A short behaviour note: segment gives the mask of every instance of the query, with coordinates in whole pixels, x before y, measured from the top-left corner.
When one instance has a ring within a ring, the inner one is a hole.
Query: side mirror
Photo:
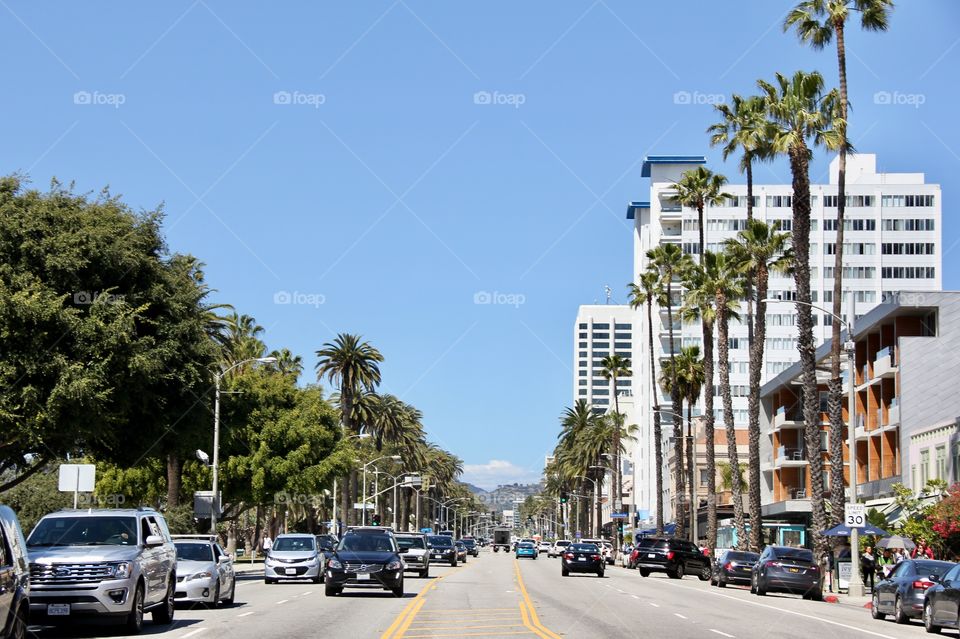
[[[156,535],[148,535],[145,540],[145,546],[151,547],[163,545],[164,541],[163,537]]]
[[[224,554],[225,555],[220,555],[218,559],[218,563],[228,563],[232,562],[232,558],[228,555]]]

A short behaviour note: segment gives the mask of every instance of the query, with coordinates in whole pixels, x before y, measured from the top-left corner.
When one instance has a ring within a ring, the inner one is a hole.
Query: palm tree
[[[803,408],[805,427],[805,447],[808,452],[812,500],[812,522],[815,556],[821,556],[826,549],[826,541],[822,534],[828,524],[823,499],[823,462],[820,452],[820,423],[818,407],[815,348],[811,303],[809,251],[810,227],[810,196],[809,163],[813,154],[807,140],[834,150],[845,144],[845,124],[839,114],[839,95],[836,89],[825,93],[823,79],[820,73],[797,71],[791,79],[777,73],[776,84],[757,81],[765,98],[772,127],[771,147],[775,153],[788,155],[792,175],[793,241],[799,352],[802,372]]]
[[[646,252],[651,267],[660,275],[660,285],[665,291],[665,299],[668,317],[669,351],[670,370],[675,374],[675,347],[673,313],[673,281],[675,277],[681,278],[693,263],[689,255],[684,254],[677,244],[664,244]],[[675,499],[680,500],[684,494],[683,459],[682,424],[676,416],[672,418],[674,439],[674,451],[677,462],[677,471],[674,475]],[[678,384],[672,378],[670,395],[673,413],[678,416],[682,414],[682,401]],[[678,510],[676,518],[676,535],[682,537],[684,533],[684,513]]]
[[[601,361],[601,372],[603,376],[610,384],[615,406],[614,413],[618,418],[622,417],[619,408],[619,390],[617,384],[618,378],[630,377],[632,373],[630,369],[630,359],[616,354],[605,356]],[[612,442],[614,474],[613,479],[613,498],[612,507],[618,511],[622,497],[622,466],[619,453],[621,447],[620,436],[621,431],[618,427],[614,432],[614,438]],[[622,541],[618,536],[618,548]]]
[[[704,362],[700,355],[700,348],[696,345],[682,348],[680,355],[677,359],[678,370],[677,374],[687,406],[687,431],[686,454],[688,490],[692,516],[696,518],[699,505],[697,495],[695,476],[696,467],[693,453],[694,443],[692,428],[692,411],[694,406],[698,401],[705,382]],[[697,543],[697,539],[693,538],[693,527],[691,523],[691,541]]]
[[[295,381],[299,377],[303,368],[302,356],[294,355],[288,348],[284,348],[271,351],[269,355],[277,360],[274,366],[282,375],[291,375]]]
[[[727,182],[726,177],[720,174],[715,174],[710,170],[702,166],[686,171],[682,174],[681,179],[673,185],[677,192],[676,201],[682,205],[696,209],[698,213],[700,252],[700,263],[706,249],[705,238],[705,225],[704,212],[706,206],[715,206],[731,196],[721,190]]]
[[[889,23],[889,13],[893,7],[893,0],[803,0],[788,15],[783,26],[785,31],[794,26],[800,40],[815,49],[823,49],[836,37],[840,95],[839,116],[844,123],[844,134],[848,121],[848,94],[845,37],[845,26],[851,10],[860,13],[861,28],[868,31],[886,31]],[[845,207],[846,164],[848,147],[844,145],[839,148],[837,221],[832,311],[831,374],[829,382],[830,444],[831,458],[842,458],[843,448],[842,383],[840,377],[841,355],[841,341],[842,285]],[[830,480],[833,523],[839,523],[845,500],[843,464],[832,464]]]
[[[649,374],[652,394],[653,434],[655,457],[656,523],[656,535],[663,535],[663,465],[662,434],[660,414],[659,395],[656,384],[657,375],[654,348],[652,310],[654,302],[659,306],[665,303],[662,292],[659,286],[659,273],[653,269],[640,274],[638,280],[639,284],[633,283],[629,285],[630,290],[631,308],[636,309],[642,305],[646,305],[648,334],[648,349],[650,361],[650,367]]]
[[[755,320],[754,339],[750,346],[748,411],[749,454],[748,459],[749,478],[750,546],[755,553],[760,551],[762,539],[760,480],[760,451],[759,396],[765,345],[765,317],[769,272],[787,272],[792,264],[792,251],[789,246],[790,234],[778,232],[776,225],[769,225],[756,219],[747,222],[748,227],[726,242],[726,251],[743,275],[754,275],[758,300]]]
[[[339,384],[339,398],[342,430],[348,434],[359,434],[359,428],[355,428],[354,415],[354,400],[361,391],[373,391],[381,380],[379,364],[384,358],[377,349],[356,335],[340,333],[332,343],[326,343],[316,353],[318,360],[315,369],[319,381],[325,377],[333,384]],[[345,519],[355,520],[351,498],[357,491],[357,474],[355,470],[351,474],[349,487],[345,481],[341,493],[341,502]]]
[[[712,478],[716,475],[715,461],[714,366],[714,338],[715,314],[714,307],[715,297],[712,285],[712,270],[709,274],[703,266],[715,264],[713,258],[708,256],[703,265],[688,270],[684,285],[687,290],[687,294],[684,305],[680,310],[682,321],[692,323],[700,320],[702,328],[704,405],[706,474],[709,479],[707,486],[707,545],[711,550],[716,547],[717,525],[717,502],[715,485]]]
[[[707,275],[706,279],[714,294],[718,351],[719,381],[727,444],[729,462],[736,467],[739,463],[729,377],[729,341],[728,334],[729,320],[736,317],[737,302],[744,294],[743,280],[736,268],[736,264],[723,253],[710,253],[705,256],[704,270]],[[745,526],[742,497],[742,484],[737,477],[733,477],[732,492],[734,511],[734,521],[740,545],[747,538]]]

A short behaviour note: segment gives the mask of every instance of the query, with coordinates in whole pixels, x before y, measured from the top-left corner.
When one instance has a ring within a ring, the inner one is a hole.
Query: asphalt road
[[[537,637],[541,639],[642,637],[671,638],[735,637],[739,639],[888,637],[893,639],[927,636],[919,622],[904,626],[870,619],[869,610],[843,605],[803,601],[798,597],[778,594],[760,598],[741,588],[716,589],[692,577],[677,581],[656,574],[644,579],[638,572],[609,566],[603,579],[585,575],[561,577],[559,559],[515,560],[512,555],[486,551],[458,567],[432,566],[430,579],[422,580],[408,574],[405,582],[406,596],[398,599],[385,592],[352,590],[339,597],[324,597],[323,587],[308,582],[266,585],[258,575],[246,575],[238,583],[236,605],[209,610],[202,607],[178,608],[173,627],[154,627],[148,620],[144,635],[158,634],[171,639],[294,639],[310,637],[404,639],[451,637]],[[101,628],[40,631],[40,638],[124,636]]]

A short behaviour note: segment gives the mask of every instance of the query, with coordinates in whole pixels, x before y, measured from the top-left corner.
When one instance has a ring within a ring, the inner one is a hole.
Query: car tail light
[[[736,565],[732,562],[728,562],[724,564],[723,568],[726,570],[728,570],[735,566]]]
[[[934,585],[934,583],[930,581],[926,580],[915,580],[912,585],[914,589],[926,590],[927,589]]]
[[[766,562],[765,561],[765,566],[768,567],[780,567],[782,566],[781,562],[777,561],[773,561],[771,560]]]
[[[591,555],[591,559],[595,560],[599,560],[601,559],[600,555],[598,555],[594,554],[596,555]]]
[[[667,561],[668,560],[673,560],[674,556],[674,552],[672,551],[668,551],[666,554]]]
[[[574,558],[574,554],[572,553],[565,553],[564,556],[565,559],[572,559]]]

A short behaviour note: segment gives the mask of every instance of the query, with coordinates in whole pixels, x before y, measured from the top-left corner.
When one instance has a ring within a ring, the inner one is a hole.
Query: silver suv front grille
[[[361,573],[371,573],[380,572],[383,568],[383,564],[364,564],[357,562],[347,562],[344,566],[346,572]]]
[[[30,570],[31,585],[48,585],[52,586],[69,585],[94,585],[104,580],[112,577],[112,568],[108,565],[96,563],[72,564],[44,564],[30,563]]]

